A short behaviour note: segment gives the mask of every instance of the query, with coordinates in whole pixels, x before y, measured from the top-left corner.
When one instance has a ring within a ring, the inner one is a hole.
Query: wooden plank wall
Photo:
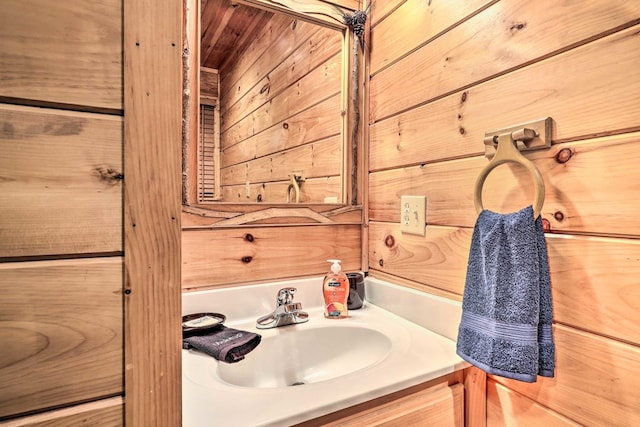
[[[454,299],[461,299],[475,213],[472,193],[475,179],[485,165],[483,133],[548,116],[554,118],[553,148],[527,154],[544,175],[547,193],[542,215],[551,231],[547,234],[553,290],[557,360],[556,378],[526,384],[491,376],[487,383],[487,424],[491,426],[512,425],[640,425],[640,391],[635,380],[640,368],[640,226],[637,219],[640,163],[640,3],[625,1],[573,1],[549,3],[514,0],[437,1],[399,0],[373,3],[370,73],[369,273]],[[486,208],[506,213],[531,204],[533,193],[529,176],[517,167],[501,165],[486,180],[483,199]],[[402,194],[427,195],[427,231],[425,237],[402,234],[399,229],[399,203]]]
[[[30,0],[3,1],[0,19],[0,198],[0,426],[175,426],[180,424],[180,235],[181,3],[170,0],[139,1],[106,0],[102,2]]]
[[[223,202],[252,202],[285,203],[290,172],[302,169],[306,181],[300,187],[300,201],[306,203],[322,203],[326,197],[337,197],[338,202],[342,200],[342,184],[343,156],[341,138],[342,124],[341,89],[342,63],[341,50],[342,38],[339,32],[276,13],[251,46],[221,78],[221,178]]]
[[[51,2],[44,0],[7,0],[0,16],[0,73],[2,80],[0,91],[0,247],[0,379],[0,425],[7,423],[29,425],[78,425],[78,419],[88,419],[108,425],[122,425],[124,421],[123,342],[123,180],[122,1],[84,2]],[[70,410],[42,412],[70,405]],[[38,412],[42,414],[24,418],[14,417]]]

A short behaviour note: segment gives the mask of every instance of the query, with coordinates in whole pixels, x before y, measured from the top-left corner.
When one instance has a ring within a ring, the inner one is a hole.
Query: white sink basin
[[[302,385],[330,380],[371,366],[386,358],[392,347],[390,339],[379,331],[363,327],[334,327],[328,326],[312,329],[307,329],[292,327],[281,327],[277,335],[265,337],[257,348],[249,354],[242,362],[233,364],[218,363],[217,374],[221,380],[232,385],[256,388],[276,388]]]

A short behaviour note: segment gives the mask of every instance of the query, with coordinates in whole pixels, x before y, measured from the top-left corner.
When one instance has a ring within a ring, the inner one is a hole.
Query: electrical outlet
[[[426,232],[426,196],[407,196],[403,195],[401,198],[401,232],[425,236]]]

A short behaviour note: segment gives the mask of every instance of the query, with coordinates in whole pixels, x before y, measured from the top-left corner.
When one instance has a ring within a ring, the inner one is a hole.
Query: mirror
[[[355,151],[347,146],[349,98],[348,93],[348,33],[336,17],[337,9],[324,3],[307,1],[305,15],[282,10],[286,1],[251,0],[262,8],[251,7],[246,1],[202,0],[200,4],[200,30],[186,29],[187,33],[201,34],[199,41],[191,34],[190,45],[200,46],[198,55],[186,55],[185,66],[185,92],[185,110],[183,136],[183,204],[193,208],[218,211],[228,205],[241,211],[235,204],[284,205],[288,207],[323,205],[345,205],[353,189],[349,170],[355,170]]]

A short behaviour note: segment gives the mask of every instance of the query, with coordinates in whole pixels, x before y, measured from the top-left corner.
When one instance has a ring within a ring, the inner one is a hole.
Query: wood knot
[[[393,236],[391,235],[387,235],[385,238],[385,246],[389,247],[387,248],[392,248],[395,244],[395,240]]]
[[[543,218],[542,221],[543,230],[546,234],[547,233],[551,232],[551,225],[549,220],[545,218]]]
[[[556,221],[560,222],[564,220],[564,214],[560,211],[558,211],[554,213],[554,217]]]
[[[254,236],[252,234],[248,233],[246,235],[245,233],[244,239],[249,242],[253,242],[254,240]]]
[[[256,201],[260,203],[261,202],[263,201],[263,197],[262,194],[258,194],[256,200]]]
[[[459,133],[462,135],[464,135],[466,132],[465,128],[463,127],[459,127]]]
[[[518,31],[523,30],[527,25],[526,21],[522,21],[524,22],[514,22],[509,29],[512,33]]]
[[[282,126],[285,130],[289,129],[289,126],[287,122],[284,122],[282,125]]]
[[[462,94],[461,98],[461,102],[463,103],[466,102],[466,101],[468,97],[468,92],[466,91],[465,90]]]
[[[124,179],[124,175],[122,173],[110,168],[98,167],[94,169],[94,173],[99,179],[101,181],[111,185],[115,185]]]
[[[251,262],[252,260],[252,256],[245,256],[241,258],[241,261],[246,264]]]
[[[384,262],[383,259],[380,259],[378,262],[379,266],[382,267],[384,266]]]
[[[573,155],[573,151],[569,148],[565,148],[559,151],[555,157],[556,161],[561,164],[563,164],[569,161]]]

